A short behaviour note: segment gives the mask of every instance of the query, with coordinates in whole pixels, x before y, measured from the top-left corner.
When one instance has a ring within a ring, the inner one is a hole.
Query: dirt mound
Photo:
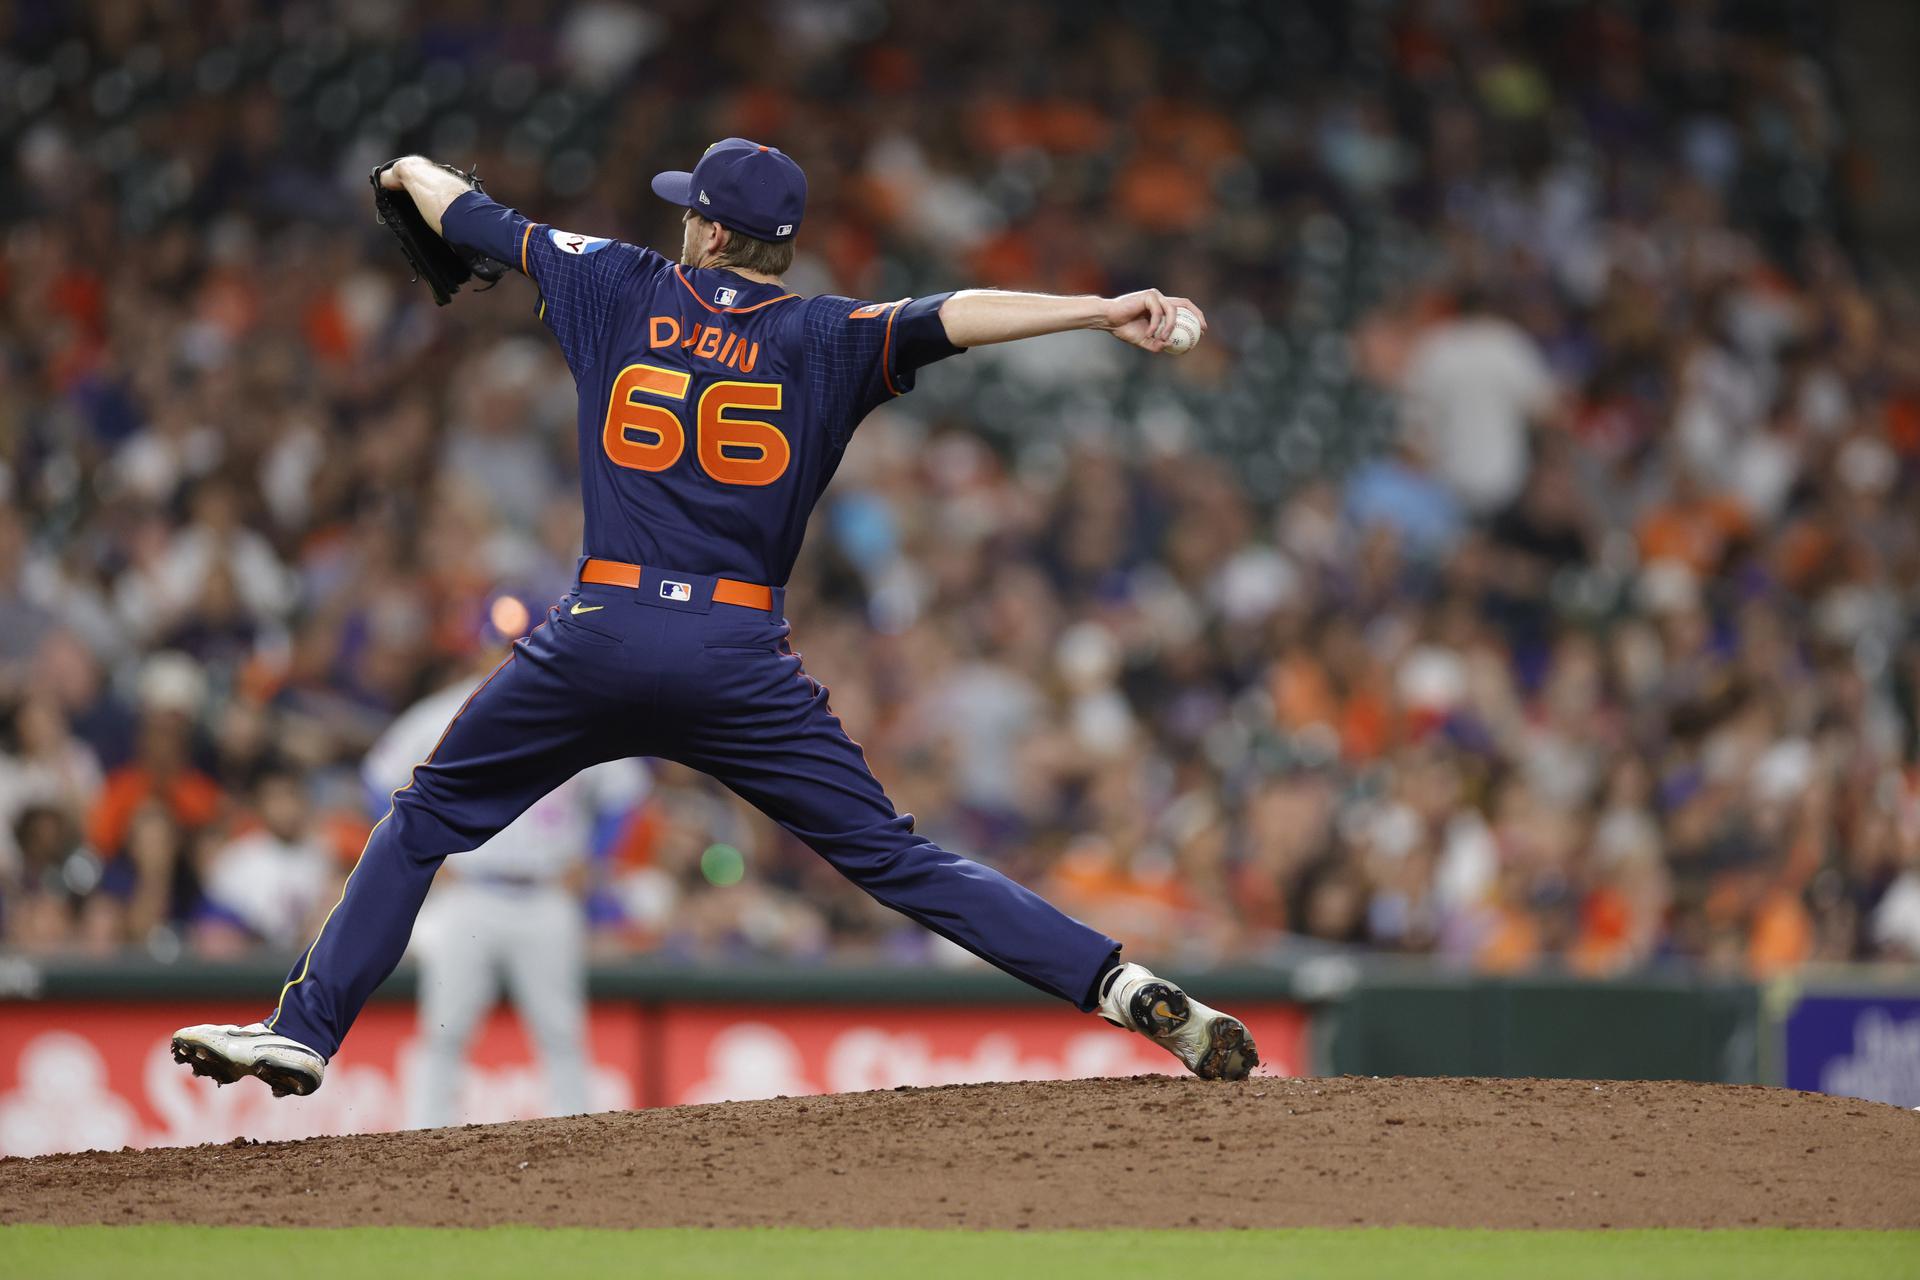
[[[448,1130],[0,1160],[0,1222],[174,1222],[281,1225],[856,1226],[951,1226],[977,1228],[1228,1227],[1412,1224],[1491,1227],[1718,1226],[1920,1227],[1920,1114],[1858,1101],[1761,1088],[1688,1084],[1437,1079],[1256,1079],[1237,1085],[1141,1076],[1133,1079],[963,1086],[675,1108]]]

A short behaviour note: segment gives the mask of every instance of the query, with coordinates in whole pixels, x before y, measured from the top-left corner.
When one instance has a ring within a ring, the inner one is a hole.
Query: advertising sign
[[[1790,1088],[1856,1097],[1911,1108],[1920,1107],[1920,997],[1821,993],[1801,997],[1785,1021],[1785,1082]]]
[[[1064,1007],[962,1007],[709,1006],[683,1005],[662,1008],[662,1102],[675,1104],[993,1081],[1040,1080],[1147,1074],[1185,1074],[1177,1061],[1156,1045]],[[1305,1012],[1300,1006],[1282,1004],[1236,1005],[1261,1051],[1264,1072],[1291,1076],[1305,1069]]]
[[[591,1106],[597,1110],[958,1083],[1182,1073],[1179,1064],[1160,1048],[1070,1009],[1027,1005],[633,1004],[607,1000],[591,1006]],[[413,1006],[377,1001],[367,1007],[316,1095],[280,1100],[251,1080],[223,1088],[172,1063],[169,1046],[171,1030],[193,1021],[251,1021],[257,1008],[181,1002],[45,1001],[0,1002],[0,1156],[253,1139],[266,1141],[407,1127],[419,1057]],[[461,1099],[461,1122],[491,1122],[547,1115],[546,1093],[536,1058],[511,1013],[494,1012],[473,1044]],[[1297,1074],[1306,1068],[1306,1013],[1300,1005],[1235,1004],[1258,1042],[1267,1074]]]
[[[171,1031],[191,1022],[248,1022],[259,1016],[258,1007],[179,1003],[0,1003],[0,1156],[36,1155],[60,1151],[224,1142],[237,1137],[274,1140],[406,1128],[417,1059],[414,1008],[406,1004],[371,1003],[355,1025],[349,1042],[329,1066],[323,1088],[310,1097],[278,1099],[253,1080],[222,1088],[171,1061]],[[515,1018],[497,1010],[475,1037],[461,1091],[461,1120],[472,1123],[527,1118],[548,1114],[542,1074]],[[634,1106],[639,1044],[637,1009],[610,1004],[593,1008],[589,1021],[595,1064],[588,1083],[595,1110]]]

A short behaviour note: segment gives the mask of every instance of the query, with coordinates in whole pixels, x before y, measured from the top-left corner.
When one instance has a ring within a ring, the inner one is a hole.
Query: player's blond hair
[[[728,240],[710,265],[717,267],[732,267],[778,277],[790,269],[794,256],[794,245],[791,239],[779,242],[758,239],[728,227]]]

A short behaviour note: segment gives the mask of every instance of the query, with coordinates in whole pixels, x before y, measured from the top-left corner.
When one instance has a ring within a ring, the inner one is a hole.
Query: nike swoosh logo
[[[597,611],[606,607],[604,606],[586,606],[576,602],[571,608],[571,613],[575,615]]]

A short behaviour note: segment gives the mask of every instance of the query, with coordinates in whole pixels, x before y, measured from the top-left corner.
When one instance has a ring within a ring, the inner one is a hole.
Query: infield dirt
[[[1878,1104],[1764,1088],[1676,1083],[1258,1077],[1238,1085],[1140,1076],[1132,1079],[977,1085],[697,1106],[497,1125],[274,1143],[88,1153],[0,1161],[0,1222],[69,1224],[154,1222],[306,1226],[796,1226],[1022,1228],[1275,1227],[1397,1224],[1472,1227],[1920,1227],[1920,1114]]]

